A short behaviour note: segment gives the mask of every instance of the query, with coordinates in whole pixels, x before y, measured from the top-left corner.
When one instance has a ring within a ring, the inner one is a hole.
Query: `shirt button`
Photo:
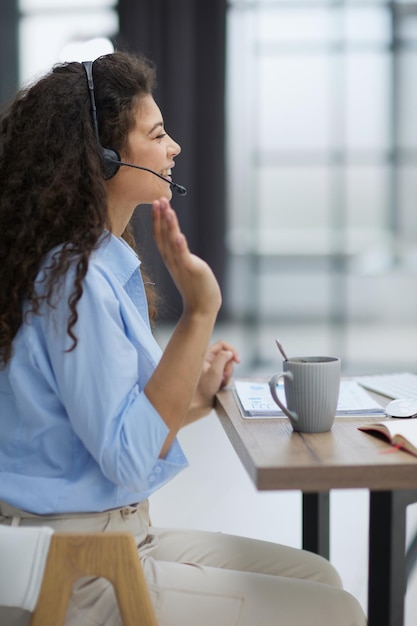
[[[160,472],[161,474],[162,468],[160,466],[156,466],[155,471],[155,473],[159,474]]]
[[[149,477],[149,481],[152,482],[154,482],[156,480],[156,476],[153,474],[152,473]]]

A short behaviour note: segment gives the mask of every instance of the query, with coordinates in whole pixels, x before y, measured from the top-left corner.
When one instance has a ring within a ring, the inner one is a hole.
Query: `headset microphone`
[[[120,156],[117,151],[111,148],[106,148],[101,145],[99,137],[98,127],[97,112],[95,100],[95,94],[92,70],[93,61],[87,61],[82,63],[84,69],[86,74],[90,98],[91,110],[94,132],[96,136],[98,144],[101,150],[104,176],[106,180],[112,178],[118,171],[121,165],[147,171],[167,182],[181,195],[186,195],[187,191],[185,187],[176,183],[148,168],[121,161]]]
[[[175,189],[179,195],[185,196],[188,193],[185,187],[177,183],[172,181],[151,169],[122,161],[119,159],[116,151],[108,149],[103,149],[103,159],[105,175],[105,179],[111,178],[118,171],[120,166],[126,166],[146,171],[169,183],[171,187]]]

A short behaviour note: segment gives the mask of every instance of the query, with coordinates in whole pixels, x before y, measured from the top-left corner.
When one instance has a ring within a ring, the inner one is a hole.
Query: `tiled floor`
[[[301,545],[301,502],[299,492],[257,492],[236,455],[214,413],[180,432],[180,439],[190,462],[190,467],[151,498],[151,511],[154,524],[206,529],[227,532],[275,541],[298,547]],[[366,490],[338,490],[331,493],[331,560],[341,574],[345,588],[357,597],[366,611],[368,495]],[[308,354],[332,351],[331,338],[325,330],[312,326],[299,328],[264,326],[258,335],[260,349],[254,351],[246,329],[240,326],[222,325],[215,330],[215,338],[222,336],[234,343],[241,353],[242,362],[236,371],[236,375],[251,373],[270,373],[281,366],[274,342],[275,331],[289,354],[301,353]],[[417,370],[417,333],[414,327],[373,327],[352,329],[349,338],[345,372]],[[410,580],[406,598],[406,626],[417,626],[417,566]],[[409,507],[408,533],[410,538],[417,526],[417,504]],[[159,343],[164,346],[171,329],[162,327],[157,333]]]

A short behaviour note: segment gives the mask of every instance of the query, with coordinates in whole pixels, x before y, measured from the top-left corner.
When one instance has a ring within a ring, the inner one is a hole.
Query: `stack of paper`
[[[283,413],[276,404],[271,395],[268,383],[243,380],[235,380],[235,391],[239,406],[243,417],[274,417],[284,417]],[[338,416],[373,415],[384,415],[384,410],[355,380],[341,380],[339,399],[336,414]],[[282,403],[286,406],[285,394],[283,385],[277,385],[277,392]]]

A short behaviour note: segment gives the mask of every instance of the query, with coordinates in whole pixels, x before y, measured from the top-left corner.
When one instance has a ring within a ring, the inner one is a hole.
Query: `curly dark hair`
[[[71,62],[56,65],[32,86],[22,89],[0,116],[0,363],[7,364],[12,356],[12,342],[23,321],[23,303],[28,302],[29,312],[38,313],[43,299],[52,305],[52,296],[61,276],[74,266],[75,275],[72,292],[68,300],[69,312],[67,330],[75,348],[77,341],[73,328],[77,321],[77,304],[83,292],[82,283],[88,269],[89,258],[108,224],[107,197],[99,146],[93,128],[86,74],[81,63]],[[94,60],[93,70],[100,142],[120,152],[125,148],[128,134],[134,125],[134,111],[140,98],[151,93],[155,85],[155,70],[150,60],[125,52],[116,52]],[[36,292],[35,281],[45,255],[59,244],[60,249],[49,264],[45,295]],[[156,315],[156,296],[148,284],[147,290],[151,320]],[[132,246],[134,239],[127,231],[124,235]]]

